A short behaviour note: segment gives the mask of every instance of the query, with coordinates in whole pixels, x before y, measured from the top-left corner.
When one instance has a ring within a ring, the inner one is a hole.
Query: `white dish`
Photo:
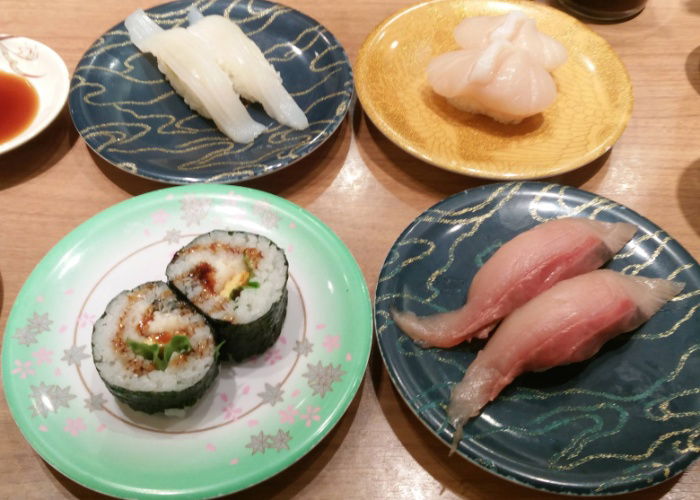
[[[67,98],[69,86],[69,73],[63,60],[53,49],[37,41],[24,37],[0,35],[0,71],[24,75],[38,93],[39,105],[36,115],[31,123],[19,134],[5,142],[0,143],[0,154],[10,151],[32,139],[45,129],[56,117],[63,107]]]

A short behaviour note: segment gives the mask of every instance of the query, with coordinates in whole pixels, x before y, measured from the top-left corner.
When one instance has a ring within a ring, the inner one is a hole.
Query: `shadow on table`
[[[0,269],[0,318],[2,315],[2,313],[4,305],[4,290],[2,272]]]
[[[698,94],[700,94],[700,45],[688,54],[685,64],[685,70],[688,80]],[[697,10],[700,15],[700,0],[696,4]]]
[[[679,179],[676,193],[680,209],[689,225],[692,227],[696,234],[700,235],[700,157],[684,169]]]
[[[369,134],[371,141],[358,141],[360,152],[375,177],[396,195],[406,197],[404,201],[410,204],[415,191],[423,192],[427,191],[441,199],[466,189],[477,187],[494,181],[476,178],[441,169],[416,158],[397,146],[387,138],[382,133],[361,110],[359,103],[353,118],[353,127],[358,139]],[[595,160],[570,172],[547,178],[537,179],[546,182],[552,182],[579,187],[586,183],[601,170],[609,158],[611,150],[608,151]],[[398,182],[408,188],[404,191],[397,191],[391,183]]]
[[[255,500],[273,498],[289,498],[297,496],[324,468],[334,455],[345,438],[357,413],[362,393],[362,383],[353,400],[345,413],[336,426],[310,451],[295,463],[276,475],[235,495],[230,495],[231,498]],[[45,468],[50,471],[58,489],[63,489],[77,498],[104,499],[113,498],[93,491],[67,478],[43,461]]]
[[[46,171],[63,158],[78,138],[78,134],[71,121],[67,106],[65,106],[53,122],[40,134],[25,144],[11,151],[0,156],[0,190],[6,189],[31,179]]]
[[[289,198],[309,183],[315,186],[312,192],[320,194],[334,178],[334,174],[327,175],[327,171],[339,171],[343,164],[350,143],[348,127],[344,121],[337,131],[320,146],[306,157],[282,169],[262,177],[238,183],[239,185],[272,193],[282,197]],[[172,186],[165,183],[137,176],[115,166],[105,160],[97,154],[90,150],[93,160],[108,179],[133,196]]]
[[[685,3],[685,9],[689,12],[696,15],[700,15],[700,0],[686,0]]]
[[[371,378],[378,401],[384,415],[398,439],[414,460],[446,490],[456,495],[473,500],[489,500],[495,498],[516,498],[520,500],[533,500],[545,498],[564,498],[563,496],[531,489],[495,476],[460,456],[448,456],[448,446],[431,433],[421,422],[407,405],[389,379],[376,343],[370,360],[370,370]],[[664,497],[679,479],[677,477],[663,483],[639,492],[613,496],[616,500],[656,500]]]

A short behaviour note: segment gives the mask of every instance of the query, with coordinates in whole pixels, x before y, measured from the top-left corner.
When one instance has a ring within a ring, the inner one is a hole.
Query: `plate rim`
[[[79,106],[73,104],[73,80],[78,69],[101,38],[124,25],[124,18],[106,30],[83,51],[72,73],[69,77],[69,87],[67,98],[70,117],[75,129],[84,142],[92,152],[113,167],[135,176],[172,185],[189,185],[199,183],[213,183],[217,184],[228,183],[235,184],[263,177],[284,169],[302,160],[317,150],[335,134],[347,116],[352,103],[356,95],[354,73],[353,68],[346,50],[336,36],[327,28],[313,17],[297,9],[282,3],[271,0],[247,0],[250,5],[260,4],[285,8],[294,15],[322,29],[337,45],[347,77],[341,87],[348,92],[348,96],[342,99],[339,105],[345,104],[343,113],[330,115],[331,123],[320,131],[315,137],[324,134],[323,137],[312,142],[304,141],[304,152],[291,160],[280,161],[276,166],[265,165],[262,172],[245,176],[235,175],[225,172],[208,176],[179,175],[177,170],[171,173],[150,174],[139,166],[135,169],[130,168],[122,162],[114,161],[107,156],[96,150],[96,146],[86,139],[80,131],[76,122]],[[147,7],[144,11],[149,14],[156,10],[180,3],[187,2],[187,0],[172,0]],[[222,0],[212,0],[211,5]],[[231,4],[238,3],[234,0],[230,0]],[[214,125],[212,130],[219,130]]]
[[[520,180],[511,182],[498,182],[465,189],[438,201],[417,215],[401,232],[392,243],[380,270],[374,292],[374,334],[383,363],[393,385],[401,397],[402,404],[409,408],[417,420],[439,441],[449,447],[450,443],[441,437],[438,429],[431,427],[427,421],[408,400],[409,393],[405,381],[400,379],[394,368],[390,369],[383,344],[380,338],[377,298],[382,284],[380,280],[396,246],[417,223],[420,217],[453,199],[461,197],[470,192],[479,191],[491,192],[501,186],[514,186],[519,184],[525,187],[538,186],[540,193],[543,187],[552,186],[565,189],[588,198],[599,198],[612,203],[635,218],[641,219],[665,232],[692,261],[700,266],[695,258],[672,236],[662,228],[649,219],[623,204],[601,195],[576,187],[553,182]],[[496,462],[484,463],[481,456],[472,450],[466,453],[458,445],[456,453],[462,458],[481,469],[507,481],[532,490],[569,496],[606,497],[645,490],[666,482],[686,471],[691,465],[700,459],[700,451],[686,453],[671,464],[680,464],[677,470],[671,474],[648,483],[635,485],[635,481],[624,482],[626,489],[599,492],[593,491],[584,486],[567,484],[546,480],[533,479],[530,483],[524,474],[517,474]],[[694,272],[700,277],[700,269]],[[642,483],[641,479],[636,479],[636,483]]]
[[[560,167],[536,174],[531,174],[516,172],[490,172],[472,162],[464,162],[461,167],[455,167],[439,161],[431,155],[417,150],[411,142],[407,140],[385,121],[382,114],[367,96],[369,92],[365,90],[364,60],[368,58],[369,47],[378,37],[385,28],[399,18],[413,11],[434,4],[455,2],[455,0],[423,0],[394,12],[381,21],[367,36],[361,45],[356,58],[355,66],[357,75],[355,84],[357,97],[364,111],[379,131],[395,145],[415,158],[446,171],[485,180],[508,181],[545,179],[573,171],[589,164],[602,156],[616,144],[626,129],[634,109],[634,97],[630,75],[625,64],[607,40],[574,17],[547,4],[518,0],[495,0],[469,0],[473,3],[499,3],[508,5],[515,10],[524,6],[528,9],[539,11],[553,11],[554,15],[570,18],[576,28],[585,31],[604,45],[619,61],[629,94],[628,105],[615,130],[604,143],[592,149],[578,159],[566,163],[558,162]]]
[[[105,219],[131,205],[146,204],[169,193],[198,194],[216,198],[231,192],[252,200],[273,201],[277,207],[284,207],[283,212],[304,220],[308,227],[323,234],[325,240],[333,243],[335,260],[344,262],[347,276],[352,279],[358,301],[357,318],[353,331],[364,332],[354,338],[365,338],[361,351],[362,358],[350,375],[339,398],[340,402],[317,430],[298,447],[298,452],[280,467],[255,481],[241,485],[235,485],[235,474],[230,481],[168,491],[148,490],[134,486],[115,483],[87,473],[73,460],[65,460],[66,454],[58,453],[38,437],[37,431],[29,426],[20,410],[19,395],[9,381],[11,367],[9,360],[12,349],[7,341],[2,343],[2,383],[4,397],[12,419],[26,441],[36,453],[60,474],[90,490],[110,495],[135,495],[142,498],[181,497],[213,497],[239,492],[266,481],[297,463],[319,444],[339,423],[356,397],[363,382],[369,361],[373,339],[373,312],[371,298],[362,270],[348,247],[333,230],[316,216],[299,205],[271,193],[247,187],[221,184],[193,184],[159,189],[120,201],[102,210],[73,228],[48,250],[34,267],[23,283],[10,309],[2,337],[9,339],[11,327],[18,322],[19,304],[24,303],[32,287],[46,279],[38,274],[45,270],[54,256],[65,255],[66,250],[83,242],[74,240],[81,240]]]

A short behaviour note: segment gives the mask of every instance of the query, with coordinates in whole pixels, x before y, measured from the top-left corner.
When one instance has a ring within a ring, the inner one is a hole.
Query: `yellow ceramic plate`
[[[633,99],[630,80],[623,64],[605,40],[569,15],[539,3],[478,0],[434,0],[415,5],[400,11],[383,22],[368,36],[360,50],[355,67],[357,93],[364,110],[377,127],[392,141],[407,152],[433,165],[463,174],[490,179],[527,179],[545,177],[566,172],[587,164],[607,151],[620,136],[630,117]],[[433,92],[427,82],[425,69],[431,58],[444,52],[458,49],[452,33],[455,26],[466,17],[485,15],[500,15],[516,9],[521,10],[536,20],[539,29],[560,41],[568,50],[567,62],[552,72],[558,88],[557,100],[547,110],[516,125],[504,125],[484,116],[459,111]]]

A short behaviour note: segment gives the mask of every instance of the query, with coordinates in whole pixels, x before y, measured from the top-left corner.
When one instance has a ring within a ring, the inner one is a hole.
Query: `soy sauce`
[[[13,74],[0,71],[0,143],[8,141],[18,135],[30,125],[37,113],[39,101],[37,93],[31,84],[23,77]]]

